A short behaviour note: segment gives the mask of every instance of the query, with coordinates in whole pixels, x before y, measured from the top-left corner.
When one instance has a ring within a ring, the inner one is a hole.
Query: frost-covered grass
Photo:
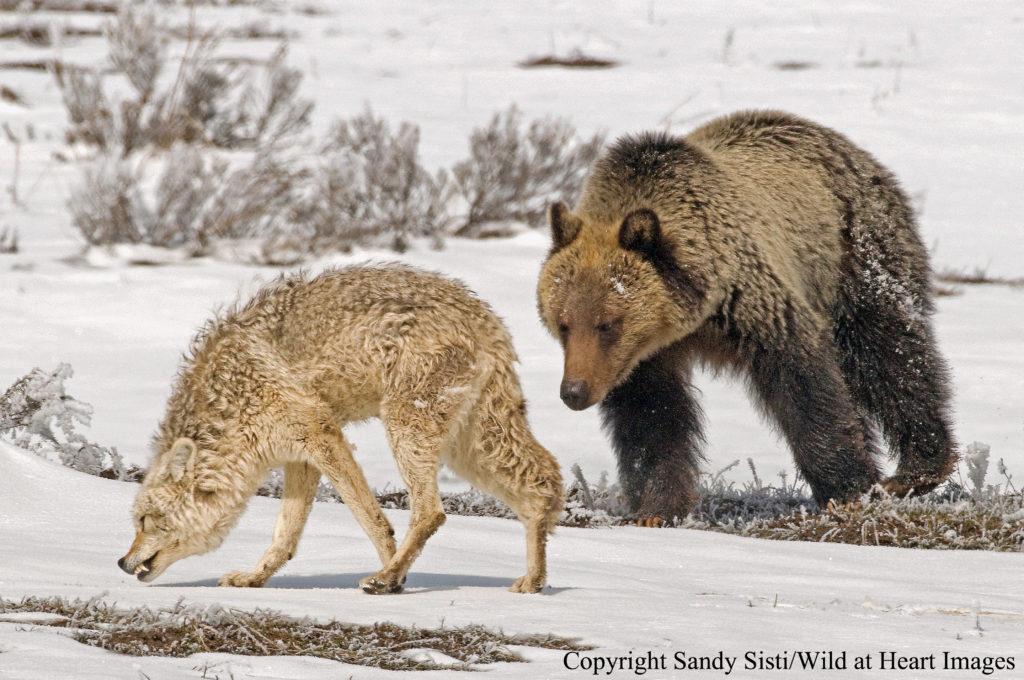
[[[93,411],[92,406],[76,399],[66,393],[64,382],[74,374],[69,364],[61,364],[51,372],[36,368],[12,384],[0,397],[0,436],[8,439],[15,445],[38,453],[43,456],[55,455],[64,466],[83,472],[111,479],[141,479],[141,471],[133,466],[126,466],[117,450],[93,443],[77,431],[78,426],[89,426]]]
[[[983,500],[968,498],[949,500],[930,498],[889,498],[875,499],[845,507],[828,508],[825,512],[813,514],[802,512],[774,519],[758,519],[728,532],[767,539],[827,542],[865,545],[948,550],[985,550],[1018,552],[1024,550],[1024,498],[1019,494],[1007,494]]]
[[[477,625],[455,628],[424,629],[383,622],[366,625],[345,624],[332,620],[325,623],[306,618],[298,619],[267,610],[244,611],[213,606],[186,605],[180,601],[170,608],[154,609],[147,607],[119,608],[100,599],[70,600],[60,597],[28,597],[16,602],[0,599],[0,619],[68,629],[77,642],[132,656],[188,657],[195,654],[220,652],[246,656],[311,656],[361,666],[372,666],[390,670],[474,670],[473,666],[504,662],[525,662],[509,645],[564,650],[590,650],[578,641],[552,635],[509,635]]]
[[[996,467],[1004,482],[987,484],[990,448],[977,442],[968,446],[964,460],[967,482],[961,476],[925,497],[896,498],[879,491],[850,506],[819,509],[802,483],[782,473],[779,487],[761,480],[752,459],[747,460],[753,480],[738,485],[726,475],[739,465],[738,460],[713,474],[701,474],[700,499],[690,516],[669,521],[667,525],[763,538],[919,548],[1024,551],[1024,495],[1013,486],[1012,476],[1000,458]],[[0,437],[46,457],[54,454],[64,466],[104,478],[141,481],[144,471],[135,466],[126,465],[116,450],[91,443],[77,429],[90,423],[93,407],[68,395],[63,381],[72,376],[72,368],[64,363],[52,372],[35,369],[15,382],[0,397]],[[596,483],[588,482],[578,465],[570,468],[574,479],[566,491],[566,504],[557,524],[572,527],[607,527],[632,521],[618,485],[602,474]],[[516,515],[505,503],[475,489],[442,493],[442,503],[447,514],[516,519]],[[408,491],[386,489],[377,493],[377,500],[384,509],[410,510]],[[283,473],[273,469],[257,495],[280,498],[283,488]],[[317,501],[341,502],[334,488],[321,479],[316,497]]]

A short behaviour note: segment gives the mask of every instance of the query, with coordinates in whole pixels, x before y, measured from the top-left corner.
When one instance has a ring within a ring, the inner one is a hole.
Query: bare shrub
[[[195,239],[200,248],[206,248],[216,240],[264,237],[273,233],[294,231],[293,214],[296,197],[306,176],[303,172],[272,154],[260,153],[246,166],[230,172],[222,171],[217,175],[216,188],[200,217],[195,232]]]
[[[83,167],[79,184],[72,187],[68,206],[72,216],[72,222],[90,245],[119,243],[152,243],[150,224],[152,220],[138,185],[137,171],[124,159],[105,156]]]
[[[167,155],[150,201],[142,188],[144,181],[143,172],[127,160],[104,156],[84,167],[80,183],[73,188],[69,205],[73,222],[91,246],[122,243],[145,244],[162,247],[187,247],[195,254],[202,254],[216,240],[227,239],[260,238],[278,230],[294,231],[292,220],[296,196],[307,175],[277,155],[257,152],[246,165],[233,168],[226,161],[187,145],[178,145]]]
[[[52,65],[52,72],[59,87],[70,124],[65,137],[69,143],[81,142],[102,148],[106,148],[115,135],[115,121],[111,106],[104,92],[99,74],[92,69],[67,65],[56,59]]]
[[[108,48],[108,58],[114,68],[125,76],[137,94],[140,102],[148,102],[155,90],[157,79],[165,63],[169,37],[165,31],[161,29],[154,13],[134,11],[126,8],[118,13],[117,20],[108,24],[105,29]]]
[[[464,224],[455,233],[461,236],[476,236],[485,223],[512,220],[538,226],[543,220],[547,204],[556,199],[571,201],[580,190],[585,173],[603,146],[603,135],[596,135],[588,140],[581,139],[572,125],[563,118],[547,118],[535,120],[524,126],[521,112],[513,105],[503,113],[496,114],[487,127],[474,129],[470,141],[470,158],[456,164],[453,173],[458,191],[469,205]]]
[[[321,151],[325,161],[316,174],[308,212],[312,229],[311,246],[316,249],[331,248],[346,250],[355,245],[388,247],[400,251],[407,248],[412,237],[431,237],[438,246],[449,219],[447,205],[450,192],[447,174],[441,171],[433,176],[420,165],[418,152],[419,130],[414,124],[402,123],[393,135],[388,123],[367,109],[363,114],[350,120],[336,121]]]
[[[165,168],[156,186],[155,195],[157,222],[152,234],[152,243],[170,246],[178,246],[194,242],[203,222],[208,205],[218,190],[227,171],[226,162],[210,158],[190,146],[180,145],[170,151]]]
[[[301,72],[286,65],[287,45],[281,44],[268,61],[259,79],[247,77],[240,81],[237,91],[217,114],[211,116],[208,125],[211,140],[215,145],[227,148],[250,148],[265,144],[271,145],[308,127],[310,115],[314,105],[310,100],[300,100],[297,95],[302,78]]]
[[[173,78],[162,78],[172,31],[162,25],[152,11],[125,6],[106,30],[110,66],[113,73],[127,79],[131,92],[115,99],[104,90],[104,75],[94,69],[56,64],[53,69],[71,124],[67,134],[69,142],[82,142],[107,150],[118,150],[123,157],[144,146],[167,148],[180,141],[237,149],[272,145],[307,128],[313,103],[297,98],[302,74],[286,65],[287,48],[282,44],[261,69],[223,62],[215,58],[220,34],[191,27],[186,49]]]

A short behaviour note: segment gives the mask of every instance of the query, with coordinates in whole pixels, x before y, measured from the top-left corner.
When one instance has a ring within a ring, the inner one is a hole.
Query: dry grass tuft
[[[40,623],[52,627],[74,629],[73,638],[81,643],[132,656],[186,657],[200,653],[223,653],[251,656],[306,656],[390,670],[474,670],[474,666],[503,662],[522,662],[526,661],[507,647],[515,645],[561,650],[591,650],[576,640],[549,635],[510,635],[475,625],[461,628],[425,629],[401,626],[390,622],[361,625],[291,618],[268,610],[244,611],[219,607],[178,604],[168,609],[118,609],[96,598],[88,601],[30,597],[18,602],[0,600],[0,622],[6,613],[41,614]],[[414,652],[429,649],[453,659],[450,665],[440,665],[427,656]]]
[[[980,503],[970,499],[943,502],[925,498],[896,499],[888,498],[866,501],[847,508],[831,508],[819,514],[795,513],[790,516],[752,522],[743,528],[742,535],[779,540],[829,542],[877,546],[950,550],[983,550],[1017,552],[1024,550],[1024,505],[1019,497],[1005,497],[1000,503]]]
[[[521,68],[557,67],[579,69],[604,69],[618,66],[619,62],[612,60],[589,56],[578,50],[574,50],[566,56],[547,55],[536,57],[532,57],[518,63]]]
[[[1024,285],[1024,277],[1017,278],[1003,277],[990,275],[984,267],[976,267],[969,270],[965,268],[959,269],[947,268],[938,272],[935,278],[940,282],[954,284],[979,285],[1002,285],[1019,286]]]
[[[773,63],[773,68],[784,71],[799,71],[815,69],[821,67],[818,63],[806,61],[791,60],[789,61],[782,61]]]
[[[18,70],[41,71],[47,71],[51,70],[60,63],[59,60],[49,59],[39,59],[37,60],[21,60],[0,62],[0,70]]]
[[[23,12],[44,11],[58,13],[91,13],[114,14],[118,12],[122,3],[115,0],[106,1],[98,0],[0,0],[0,11]]]

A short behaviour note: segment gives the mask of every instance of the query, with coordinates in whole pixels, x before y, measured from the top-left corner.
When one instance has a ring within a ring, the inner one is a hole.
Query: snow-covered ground
[[[789,3],[778,7],[741,0],[714,3],[434,2],[386,1],[373,4],[322,2],[323,13],[253,7],[198,8],[198,20],[234,24],[257,20],[292,31],[290,62],[305,72],[304,93],[317,101],[315,127],[361,112],[366,102],[387,119],[419,124],[426,167],[449,166],[466,155],[469,132],[514,102],[529,116],[566,115],[586,134],[666,127],[681,133],[716,115],[748,107],[783,108],[833,126],[873,152],[899,176],[916,202],[936,268],[975,269],[1010,278],[1024,277],[1024,8],[1017,2]],[[114,567],[132,539],[128,510],[137,487],[77,475],[5,445],[0,448],[0,597],[61,594],[156,606],[185,599],[362,622],[386,620],[423,625],[481,623],[511,631],[560,633],[600,646],[593,656],[635,653],[740,654],[734,677],[827,677],[815,673],[742,669],[746,651],[833,650],[876,655],[872,672],[830,674],[835,677],[977,677],[980,672],[903,674],[879,669],[878,652],[1015,656],[1017,669],[990,677],[1024,677],[1024,592],[1019,555],[933,552],[765,542],[690,531],[560,530],[551,541],[550,589],[542,596],[514,596],[504,590],[520,572],[524,549],[521,526],[509,521],[453,517],[427,545],[402,596],[373,598],[354,589],[358,579],[375,569],[373,550],[343,506],[317,506],[297,557],[262,592],[209,589],[220,573],[254,564],[269,538],[277,502],[259,498],[219,552],[177,564],[153,586],[142,586]],[[76,168],[55,157],[82,155],[63,144],[64,116],[53,80],[37,72],[0,69],[0,83],[25,95],[28,107],[0,99],[0,118],[20,144],[0,133],[0,225],[19,229],[20,253],[0,256],[0,390],[33,368],[68,362],[76,369],[68,391],[96,408],[89,438],[143,465],[181,353],[197,327],[219,307],[249,294],[280,271],[209,259],[145,268],[94,258],[88,266],[67,261],[82,250],[65,205]],[[464,279],[507,320],[521,358],[520,370],[537,436],[567,467],[578,462],[590,480],[615,466],[595,412],[572,413],[557,400],[562,358],[536,317],[533,289],[548,237],[539,231],[497,241],[450,241],[442,252],[418,246],[400,259]],[[966,286],[960,295],[940,298],[937,331],[954,373],[956,431],[962,442],[983,441],[1024,480],[1024,286]],[[84,647],[44,630],[0,622],[0,677],[200,677],[202,662],[122,658]],[[793,467],[789,455],[750,408],[740,384],[705,376],[700,382],[708,417],[709,469],[751,456],[765,480]],[[338,666],[325,662],[217,657],[220,677],[336,677]],[[367,423],[351,433],[372,486],[396,485],[399,479],[378,427]],[[519,69],[517,61],[552,52],[565,55],[576,49],[622,62],[617,68],[593,71]],[[488,668],[502,677],[583,677],[587,672],[565,668],[560,653],[531,651],[532,665]],[[55,52],[74,63],[97,64],[105,51],[102,38],[66,42]],[[42,58],[54,52],[3,39],[0,62]],[[309,270],[368,259],[399,259],[391,253],[358,253],[306,263]],[[267,55],[271,42],[226,43],[230,53]],[[100,15],[60,15],[54,20],[84,27],[105,21]],[[376,677],[394,674],[346,666],[341,676]],[[1,25],[43,15],[0,13]],[[647,677],[715,677],[670,670]],[[187,20],[185,13],[165,10],[176,24]],[[400,528],[406,513],[388,512]]]
[[[943,652],[972,657],[1015,657],[1016,671],[996,673],[995,678],[1021,677],[1024,601],[1019,554],[923,551],[826,544],[772,542],[690,530],[559,529],[549,543],[549,586],[543,594],[526,596],[506,592],[524,567],[524,534],[518,522],[485,518],[452,517],[431,540],[410,574],[404,595],[371,597],[358,590],[358,580],[378,568],[374,550],[344,505],[318,504],[294,559],[261,591],[214,588],[220,573],[254,566],[270,538],[278,502],[258,497],[223,546],[215,553],[177,563],[153,585],[141,585],[113,564],[133,539],[125,514],[137,487],[73,472],[0,443],[0,525],[4,550],[0,570],[0,596],[10,599],[24,595],[90,597],[99,594],[122,605],[171,606],[181,597],[190,603],[212,603],[249,610],[263,606],[294,615],[365,623],[381,620],[432,627],[481,623],[510,632],[551,632],[580,638],[598,648],[584,657],[667,654],[670,671],[648,677],[718,677],[672,670],[677,651],[690,656],[739,656],[733,677],[931,677],[882,669],[880,652],[920,657],[935,654],[940,666]],[[209,664],[224,678],[277,678],[394,677],[393,673],[301,659],[268,659],[210,655],[179,660],[121,657],[63,640],[57,632],[0,621],[0,678],[165,678],[200,677],[195,668]],[[784,672],[743,668],[747,652],[767,656],[819,650],[846,652],[851,672],[855,656],[870,655],[873,671],[826,674],[795,670]],[[527,650],[531,665],[486,666],[488,677],[571,678],[589,675],[568,667],[584,662],[555,651]],[[408,512],[387,512],[397,528],[406,525]],[[978,672],[942,673],[937,678],[979,678]]]

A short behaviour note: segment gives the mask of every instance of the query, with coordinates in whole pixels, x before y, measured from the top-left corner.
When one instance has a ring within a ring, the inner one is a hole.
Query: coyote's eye
[[[152,533],[155,529],[155,524],[152,518],[147,515],[141,519],[142,530],[147,533]]]

